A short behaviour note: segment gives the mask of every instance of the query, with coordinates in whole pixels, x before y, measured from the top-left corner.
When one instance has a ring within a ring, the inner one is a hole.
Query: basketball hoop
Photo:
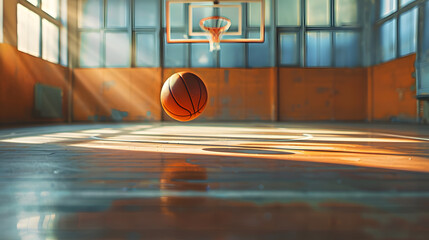
[[[227,18],[218,16],[210,16],[212,17],[207,17],[200,20],[200,25],[201,29],[202,29],[208,33],[209,33],[210,51],[219,50],[220,50],[220,41],[223,34],[225,32],[230,28],[231,24],[231,20]]]

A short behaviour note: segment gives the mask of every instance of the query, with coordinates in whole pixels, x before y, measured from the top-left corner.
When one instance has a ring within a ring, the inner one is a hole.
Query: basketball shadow
[[[271,150],[267,150],[251,148],[204,148],[201,150],[213,152],[233,153],[255,154],[260,154],[279,155],[284,155],[295,154],[291,152],[279,151]]]

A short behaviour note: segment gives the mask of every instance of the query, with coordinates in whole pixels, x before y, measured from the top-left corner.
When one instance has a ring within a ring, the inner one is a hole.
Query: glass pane
[[[61,20],[62,25],[67,27],[67,0],[61,0],[60,10]]]
[[[421,51],[420,58],[422,61],[429,62],[429,2],[427,2],[425,8],[425,13],[423,27],[423,34],[422,32],[423,38],[421,44]]]
[[[97,32],[81,32],[80,37],[80,67],[99,67],[100,65],[100,54],[101,38],[101,34]]]
[[[35,56],[40,56],[40,18],[37,14],[26,8],[19,3],[17,6],[17,40],[18,50],[28,53]]]
[[[79,13],[78,24],[80,28],[100,28],[101,4],[101,0],[80,0],[79,3],[78,10],[79,8]]]
[[[184,4],[175,4],[171,3],[170,6],[170,19],[171,27],[184,27],[185,25],[185,11]]]
[[[107,32],[105,38],[105,67],[130,67],[130,55],[131,49],[129,36],[127,32]]]
[[[196,43],[191,45],[191,67],[214,67],[215,61],[215,53],[209,51],[209,44],[205,43]]]
[[[322,67],[322,66],[326,67],[331,66],[331,32],[307,32],[306,35],[306,41],[307,45],[306,50],[306,58],[307,66],[312,67]]]
[[[300,4],[301,0],[278,0],[277,13],[277,24],[280,26],[298,26],[301,24],[300,17],[301,19],[300,12],[301,7]]]
[[[357,25],[359,20],[358,18],[359,6],[358,0],[337,0],[335,1],[336,5],[336,13],[335,18],[336,26],[344,26]]]
[[[128,0],[107,0],[107,18],[106,16],[107,23],[107,27],[110,28],[124,28],[128,26]]]
[[[417,21],[418,11],[417,7],[413,8],[413,9],[402,14],[400,17],[399,23],[400,23],[399,29],[400,55],[403,56],[416,51],[417,37]]]
[[[57,26],[43,18],[42,23],[42,58],[49,61],[56,63],[58,63],[59,57],[59,30]]]
[[[157,34],[155,33],[136,33],[136,65],[140,67],[155,67],[159,66],[158,59],[158,50],[157,37],[156,39]]]
[[[66,66],[68,65],[68,55],[67,48],[68,44],[67,33],[67,29],[63,27],[61,30],[61,57],[60,61],[61,65]]]
[[[241,43],[221,43],[220,58],[220,67],[245,67],[245,61],[244,54],[245,44]]]
[[[248,23],[250,27],[255,27],[260,26],[261,18],[261,4],[254,2],[256,3],[248,3]],[[265,0],[265,24],[266,26],[270,25],[271,13],[271,0]]]
[[[361,50],[359,33],[355,32],[335,32],[335,66],[340,67],[354,67],[360,65],[360,54]]]
[[[380,58],[382,62],[384,62],[395,58],[396,56],[396,50],[397,46],[396,39],[396,19],[391,19],[393,20],[388,21],[381,26],[380,31],[380,46],[381,54]]]
[[[177,44],[167,43],[166,40],[166,34],[164,34],[164,44],[165,48],[164,57],[164,66],[167,67],[187,67],[188,65],[188,53],[187,49],[188,45],[186,44]],[[176,33],[172,33],[172,37],[178,38],[176,37],[178,37]]]
[[[416,1],[414,0],[400,0],[401,3],[400,4],[401,8],[402,7],[409,4],[410,3]]]
[[[135,23],[135,27],[155,27],[159,25],[159,0],[135,0],[134,13]]]
[[[0,43],[4,42],[3,41],[3,0],[0,0]]]
[[[299,55],[298,38],[298,34],[296,33],[281,33],[280,36],[280,49],[281,53],[280,58],[280,64],[283,65],[298,65],[299,63]]]
[[[50,15],[55,18],[57,18],[59,14],[59,0],[42,0],[41,2],[41,6],[42,10],[49,14]]]
[[[307,6],[306,17],[306,24],[310,26],[329,26],[330,24],[330,0],[307,0],[306,2]]]
[[[396,11],[397,9],[397,0],[379,0],[380,2],[380,16],[383,17],[387,16]]]
[[[38,6],[38,0],[28,0],[26,1],[36,6]]]
[[[264,43],[249,43],[248,46],[248,56],[249,58],[248,63],[250,67],[270,67],[270,47],[268,35],[268,33],[266,30],[265,35],[265,39]],[[252,38],[257,38],[259,35],[259,30],[258,32],[252,31],[249,32],[249,37]]]

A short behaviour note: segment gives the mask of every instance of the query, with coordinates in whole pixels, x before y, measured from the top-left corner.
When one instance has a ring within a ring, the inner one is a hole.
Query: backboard
[[[211,40],[210,32],[203,25],[204,19],[212,19],[213,16],[217,19],[226,19],[230,22],[227,28],[223,25],[227,20],[215,27],[222,28],[222,33],[219,39],[220,42],[264,42],[265,30],[265,0],[221,0],[217,1],[209,0],[166,0],[166,35],[168,43],[209,43]]]

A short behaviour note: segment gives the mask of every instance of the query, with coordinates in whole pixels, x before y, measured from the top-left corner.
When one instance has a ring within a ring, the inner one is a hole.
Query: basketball
[[[174,74],[167,79],[164,84],[161,91],[161,103],[164,110],[169,116],[178,121],[190,121],[198,117],[204,110],[206,106],[208,97],[206,86],[198,76],[190,72],[180,72]]]

